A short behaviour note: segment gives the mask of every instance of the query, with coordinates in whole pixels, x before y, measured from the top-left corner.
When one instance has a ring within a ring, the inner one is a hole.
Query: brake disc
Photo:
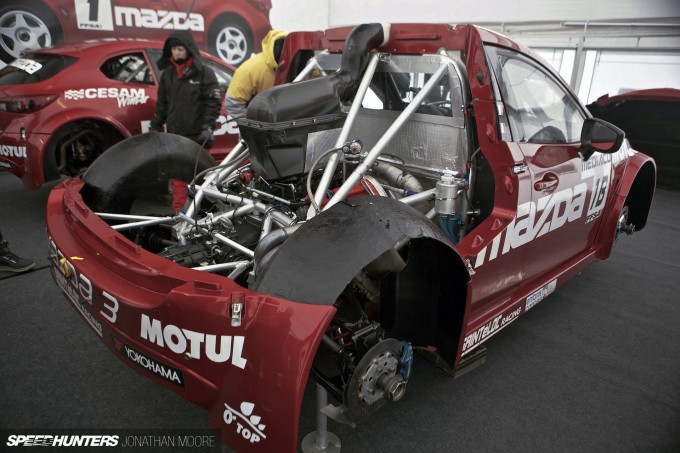
[[[385,382],[399,373],[400,358],[403,352],[403,344],[395,339],[385,339],[371,348],[360,361],[344,389],[344,402],[349,412],[352,417],[361,417],[375,412],[383,406],[388,400],[385,390],[381,387],[381,383]]]

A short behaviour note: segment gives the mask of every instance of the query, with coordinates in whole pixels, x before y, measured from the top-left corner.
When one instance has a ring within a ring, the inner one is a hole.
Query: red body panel
[[[243,451],[294,451],[296,434],[300,407],[309,369],[319,341],[335,310],[331,307],[301,304],[249,291],[222,277],[186,269],[146,252],[115,233],[85,207],[78,193],[83,182],[71,179],[53,190],[48,201],[48,234],[57,241],[50,241],[50,259],[53,277],[68,300],[113,353],[132,368],[210,411],[212,425],[223,433],[225,441]],[[254,426],[265,425],[256,431],[238,416],[225,430],[225,404],[243,414],[242,403],[254,403],[253,415],[262,417]],[[230,327],[230,304],[237,299],[246,303],[241,327]],[[70,278],[65,278],[58,268],[60,259],[66,260],[60,265],[69,267]],[[259,435],[245,439],[239,423]],[[144,320],[150,321],[146,330]]]
[[[83,181],[71,180],[56,187],[49,197],[47,221],[51,244],[50,258],[53,276],[71,303],[120,359],[140,372],[210,410],[211,427],[223,431],[225,441],[240,451],[295,451],[297,444],[297,417],[312,358],[335,311],[334,307],[302,304],[244,289],[227,278],[186,269],[142,249],[111,229],[85,205],[79,193]],[[607,257],[617,234],[619,215],[641,169],[655,166],[651,159],[630,149],[626,142],[615,154],[596,154],[586,161],[580,156],[581,144],[544,145],[504,141],[501,137],[498,112],[485,45],[512,49],[527,56],[560,81],[559,76],[525,48],[497,34],[471,26],[393,24],[390,38],[380,51],[407,54],[436,53],[441,47],[463,55],[471,101],[466,114],[475,127],[474,141],[485,159],[494,185],[490,213],[454,246],[469,271],[460,280],[466,282],[462,329],[451,334],[457,342],[454,369],[466,355],[509,324],[594,261]],[[293,32],[286,41],[277,83],[290,80],[289,71],[298,51],[327,49],[332,52],[340,51],[349,28],[320,32]],[[219,366],[205,355],[219,353],[207,337],[229,336],[232,355]],[[230,327],[230,303],[244,299],[246,308],[243,326]],[[153,373],[128,358],[140,353],[168,365]],[[76,275],[75,290],[70,290],[58,268],[62,256],[67,263],[66,273]],[[179,386],[169,370],[181,370],[185,386]],[[549,189],[540,184],[554,174],[558,181]],[[201,359],[185,361],[185,354],[201,354]],[[242,336],[242,350],[234,347]]]

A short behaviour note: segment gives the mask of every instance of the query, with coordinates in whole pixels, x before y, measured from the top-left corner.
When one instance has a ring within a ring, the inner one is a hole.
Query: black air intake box
[[[336,74],[298,82],[294,82],[275,86],[253,97],[248,105],[247,118],[251,120],[274,123],[304,118],[316,117],[340,112],[340,102],[338,98],[338,90],[340,86],[340,80]]]
[[[340,83],[336,74],[324,77],[276,86],[255,96],[248,106],[247,119],[241,119],[237,121],[241,135],[248,145],[252,169],[268,179],[275,180],[305,173],[305,168],[308,134],[320,131],[342,127],[346,114],[341,112],[337,91]]]
[[[309,118],[273,123],[249,120],[239,120],[239,126],[242,137],[247,143],[249,148],[251,167],[254,171],[261,174],[265,179],[278,180],[306,173],[309,169],[305,168],[308,137],[310,133],[332,129],[342,128],[347,114],[339,113]]]

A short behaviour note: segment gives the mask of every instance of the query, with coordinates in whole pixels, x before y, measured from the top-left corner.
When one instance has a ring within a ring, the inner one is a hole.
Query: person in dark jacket
[[[221,95],[217,79],[213,71],[203,65],[200,54],[194,39],[190,32],[182,30],[172,32],[165,42],[162,55],[157,63],[162,72],[160,79],[155,114],[150,125],[150,130],[160,132],[164,123],[168,132],[190,138],[208,149],[212,147],[213,142],[212,133],[221,108]]]
[[[206,149],[210,149],[213,144],[213,131],[220,112],[222,100],[218,81],[213,71],[202,63],[201,56],[194,39],[190,32],[183,30],[172,31],[165,42],[161,58],[156,62],[162,71],[159,84],[155,115],[150,124],[150,131],[161,132],[164,123],[168,132],[183,136],[195,141]],[[173,201],[172,206],[174,211],[178,212],[186,202],[188,190],[186,183],[178,180],[172,180]]]

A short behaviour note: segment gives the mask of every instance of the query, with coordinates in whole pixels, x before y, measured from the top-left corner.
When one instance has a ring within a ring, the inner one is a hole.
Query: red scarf
[[[177,72],[177,76],[181,79],[185,68],[190,68],[193,63],[193,56],[189,56],[184,62],[180,64],[176,62],[173,58],[169,58],[172,63],[176,68]]]

